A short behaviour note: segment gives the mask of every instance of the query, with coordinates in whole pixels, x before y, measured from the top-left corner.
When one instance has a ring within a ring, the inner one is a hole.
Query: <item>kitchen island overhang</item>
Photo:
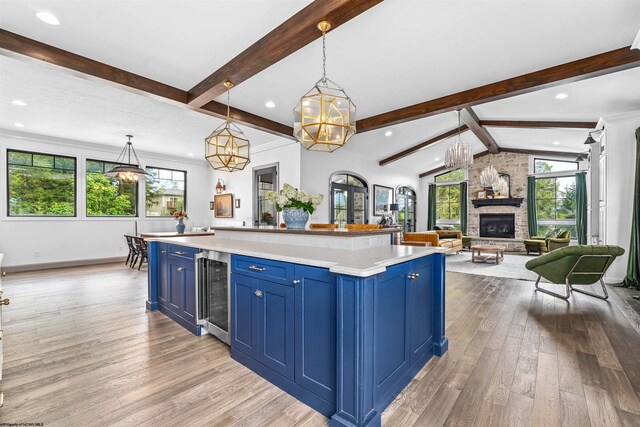
[[[332,425],[380,425],[380,415],[433,355],[440,356],[446,352],[448,343],[444,331],[445,249],[387,245],[355,250],[277,244],[203,236],[160,239],[150,242],[148,309],[164,309],[158,298],[162,269],[184,268],[159,261],[162,250],[169,256],[176,251],[185,254],[212,251],[230,254],[231,356],[277,386],[330,418]],[[188,315],[180,316],[179,323],[195,333],[199,333],[198,325],[185,326]],[[182,301],[191,300],[184,295],[189,284],[186,280]]]

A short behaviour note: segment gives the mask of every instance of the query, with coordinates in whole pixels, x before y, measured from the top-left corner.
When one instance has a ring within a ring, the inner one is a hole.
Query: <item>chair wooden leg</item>
[[[576,288],[571,285],[571,290],[577,292],[594,297],[605,300],[608,299],[608,293],[606,289],[605,284],[602,279],[602,278],[599,279],[600,283],[602,287],[604,295],[598,295],[598,294],[586,291]]]
[[[125,262],[125,263],[127,266],[130,260],[131,254],[131,253],[130,251]]]
[[[138,257],[138,256],[139,255],[135,254],[129,266],[133,269],[137,261]]]
[[[568,300],[570,296],[570,292],[571,290],[570,286],[568,282],[565,284],[566,288],[566,295],[562,295],[543,288],[539,287],[539,282],[541,278],[540,274],[535,282],[535,286],[536,290],[550,295],[561,299]]]

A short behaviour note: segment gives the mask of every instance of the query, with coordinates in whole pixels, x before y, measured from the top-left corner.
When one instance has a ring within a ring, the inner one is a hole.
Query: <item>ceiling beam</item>
[[[515,96],[568,83],[587,79],[631,68],[640,66],[640,50],[631,50],[628,46],[622,48],[511,78],[442,97],[362,119],[357,122],[357,129],[359,133],[447,112],[470,106]]]
[[[575,158],[580,155],[586,155],[586,153],[568,152],[555,151],[539,150],[523,149],[515,148],[501,148],[501,152],[510,153],[515,153],[522,154],[543,156],[564,157],[568,157]]]
[[[426,147],[436,143],[442,140],[452,137],[458,133],[458,128],[453,129],[438,135],[430,139],[408,148],[402,151],[392,155],[379,161],[379,165],[382,166],[400,159],[410,155]],[[468,129],[466,125],[462,125],[460,129],[460,133],[467,131]]]
[[[154,96],[160,99],[187,106],[187,92],[179,89],[115,67],[27,38],[0,28],[0,49],[46,62],[73,71],[121,85],[136,92]],[[231,108],[231,115],[232,119],[247,126],[286,138],[293,139],[293,128],[286,126],[282,124],[244,111]],[[226,105],[214,101],[209,103],[203,108],[191,108],[192,110],[221,118],[226,118]]]
[[[419,174],[419,177],[422,178],[435,173],[449,169],[444,165],[430,170],[426,172]],[[476,159],[484,156],[489,154],[489,151],[485,151],[478,153],[474,154],[473,158]]]
[[[491,154],[499,154],[500,150],[494,139],[484,127],[480,125],[480,121],[478,117],[471,107],[465,107],[460,112],[460,116],[462,121],[487,148]]]
[[[595,129],[597,125],[597,122],[580,121],[526,121],[504,120],[480,120],[480,125],[490,127],[526,128],[565,128],[588,129]]]
[[[321,37],[321,33],[317,27],[318,22],[325,20],[329,22],[334,29],[383,1],[384,0],[315,0],[227,63],[214,72],[188,91],[188,104],[199,108],[226,92],[224,82],[229,79],[236,86]]]

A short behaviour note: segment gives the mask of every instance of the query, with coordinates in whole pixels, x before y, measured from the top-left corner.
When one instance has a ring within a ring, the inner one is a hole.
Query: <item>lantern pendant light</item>
[[[473,153],[470,147],[462,141],[461,134],[461,123],[460,110],[457,110],[458,118],[458,133],[456,142],[448,148],[445,154],[445,167],[453,170],[462,168],[465,169],[470,167],[473,163]]]
[[[481,186],[487,188],[497,186],[499,183],[500,176],[496,169],[491,163],[491,156],[489,153],[489,165],[482,170],[480,174],[480,182]]]
[[[140,180],[144,180],[152,176],[143,169],[139,167],[140,163],[131,141],[132,135],[125,135],[128,139],[122,151],[115,162],[117,164],[104,174],[110,178],[115,178],[124,183],[134,183]],[[132,163],[132,153],[135,160],[135,163]]]
[[[228,80],[223,83],[227,89],[227,112],[226,121],[213,131],[212,134],[205,139],[205,158],[214,170],[220,170],[230,172],[242,170],[250,163],[250,143],[243,133],[230,119],[230,96],[229,92],[233,84]]]
[[[326,45],[325,40],[326,32],[332,27],[328,21],[322,21],[317,26],[322,33],[323,51],[323,73],[321,78],[300,100],[294,110],[294,135],[306,150],[332,152],[341,147],[356,133],[356,107],[342,88],[326,76]]]

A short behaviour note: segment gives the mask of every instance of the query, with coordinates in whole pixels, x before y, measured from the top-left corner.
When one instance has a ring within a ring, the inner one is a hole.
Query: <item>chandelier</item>
[[[489,156],[489,165],[482,170],[480,174],[480,182],[481,186],[487,188],[497,186],[499,182],[500,176],[496,169],[491,163],[490,153]]]
[[[223,83],[227,89],[227,112],[226,121],[213,131],[212,134],[205,139],[205,158],[214,170],[221,170],[231,172],[242,170],[250,163],[250,158],[249,153],[250,145],[249,141],[242,132],[230,119],[230,96],[229,92],[233,84],[228,80]]]
[[[116,178],[123,183],[134,183],[140,180],[145,180],[146,178],[152,176],[143,169],[139,167],[140,162],[134,149],[131,141],[132,135],[125,135],[128,139],[122,151],[115,162],[116,163],[105,175],[112,178]],[[131,163],[132,157],[132,153],[136,163]]]
[[[355,119],[356,107],[341,87],[326,77],[326,49],[325,38],[326,32],[332,27],[328,21],[321,21],[317,27],[322,32],[323,52],[323,73],[321,78],[300,100],[294,110],[294,135],[306,150],[332,152],[344,145],[356,133],[356,123]]]
[[[451,169],[469,168],[473,163],[473,153],[470,147],[462,141],[461,134],[460,110],[457,110],[458,118],[458,130],[457,139],[455,143],[446,150],[444,163],[446,168]]]

